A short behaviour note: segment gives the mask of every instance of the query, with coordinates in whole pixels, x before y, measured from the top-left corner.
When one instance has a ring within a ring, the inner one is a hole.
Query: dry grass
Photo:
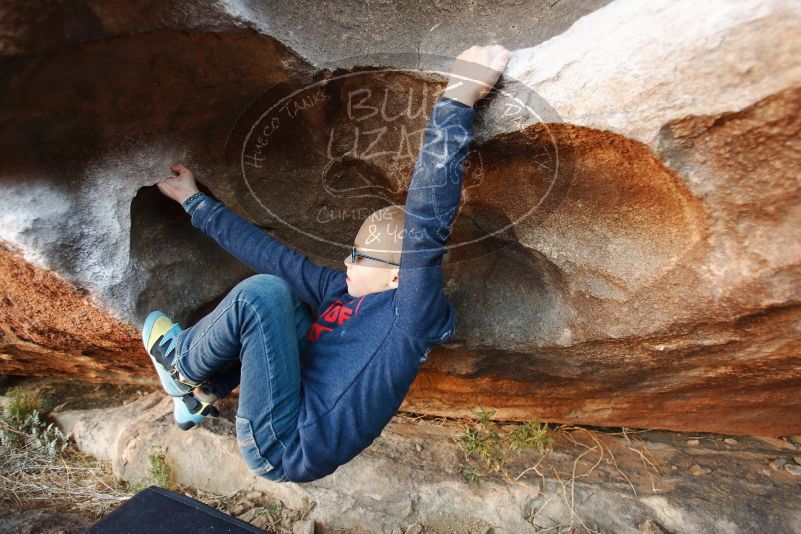
[[[627,449],[636,455],[650,481],[650,489],[655,493],[662,491],[656,484],[653,474],[663,474],[650,451],[642,440],[635,435],[648,430],[633,430],[623,426],[620,430],[608,429],[599,430],[575,425],[561,425],[554,427],[533,421],[526,423],[491,421],[494,410],[487,411],[482,408],[476,412],[477,419],[437,417],[422,415],[398,414],[408,419],[415,420],[424,419],[442,426],[447,423],[459,423],[464,432],[451,438],[462,448],[466,461],[475,456],[481,465],[464,464],[461,471],[467,481],[479,484],[489,479],[510,484],[532,485],[525,477],[535,474],[539,480],[538,484],[542,502],[525,518],[540,532],[571,533],[597,533],[592,522],[581,516],[576,509],[576,483],[590,478],[601,464],[609,465],[629,488],[634,496],[639,496],[629,474],[623,470],[609,445],[610,440],[623,438]],[[539,450],[535,462],[515,475],[505,461],[510,449],[535,449]],[[569,522],[560,523],[545,515],[548,506],[556,498],[570,511]],[[557,443],[562,443],[558,453],[574,455],[568,471],[556,468],[561,463],[551,458]],[[516,425],[511,433],[502,436],[496,425],[505,424]],[[551,527],[538,526],[535,520],[538,516]],[[563,442],[570,444],[577,453],[570,452]],[[555,485],[556,491],[547,490]]]
[[[69,435],[65,435],[38,410],[42,405],[30,391],[12,391],[12,408],[7,407],[0,416],[0,504],[13,510],[46,509],[77,514],[95,521],[106,515],[140,491],[153,484],[186,495],[225,513],[229,513],[231,506],[243,500],[246,492],[241,490],[225,496],[175,484],[163,451],[155,450],[149,455],[150,467],[148,478],[129,482],[116,479],[108,462],[100,460],[81,452]],[[262,527],[270,527],[277,533],[292,532],[282,522],[281,508],[271,505],[256,508],[248,519]]]
[[[0,501],[16,510],[45,508],[78,514],[96,520],[104,516],[146,487],[156,485],[191,497],[223,512],[241,492],[229,495],[221,495],[173,484],[169,469],[164,462],[163,454],[157,451],[150,456],[151,467],[148,479],[135,482],[120,481],[114,475],[108,461],[99,460],[78,450],[71,438],[67,439],[63,451],[58,446],[55,454],[50,454],[45,446],[38,442],[35,434],[26,428],[20,429],[19,421],[10,422],[5,418],[0,418],[0,435],[12,434],[19,439],[12,442],[0,440]]]
[[[50,424],[39,416],[40,425],[32,430],[30,425],[23,425],[21,420],[4,417],[0,422],[0,433],[4,436],[13,435],[16,439],[0,439],[0,494],[4,503],[12,505],[14,509],[42,508],[53,508],[95,518],[101,517],[131,496],[115,481],[108,465],[82,453],[70,444],[69,438],[62,443],[66,445],[61,451],[62,439],[49,439],[55,433],[43,434]],[[54,442],[60,446],[50,447]]]
[[[51,398],[39,386],[10,388],[4,393],[8,401],[0,414],[0,504],[15,510],[47,508],[81,515],[95,520],[104,516],[138,492],[152,484],[183,493],[219,509],[230,496],[215,495],[174,485],[162,452],[156,450],[150,457],[151,467],[148,479],[133,483],[117,480],[108,462],[97,459],[80,451],[69,434],[65,435],[46,415],[53,403]]]
[[[517,481],[530,472],[536,473],[540,480],[540,490],[546,491],[546,472],[558,485],[557,492],[550,495],[540,504],[538,509],[526,518],[531,524],[535,526],[535,519],[552,499],[558,497],[570,511],[569,523],[558,523],[537,532],[579,532],[593,534],[597,533],[576,510],[576,482],[582,479],[588,479],[597,468],[604,463],[612,466],[619,476],[630,488],[634,496],[639,495],[629,476],[621,469],[615,456],[608,443],[611,436],[622,435],[627,443],[627,447],[639,457],[651,482],[652,491],[656,492],[660,491],[655,485],[652,471],[661,475],[661,471],[652,460],[653,456],[643,442],[637,439],[638,448],[629,436],[639,432],[629,430],[624,426],[620,432],[603,432],[575,425],[561,425],[554,431],[554,435],[558,435],[574,445],[581,453],[575,456],[569,474],[560,473],[554,465],[549,465],[547,461],[552,449],[546,450],[533,465],[520,472],[513,480]],[[590,465],[584,468],[580,467],[583,462]],[[581,437],[588,438],[585,442]],[[544,467],[550,466],[550,471]],[[550,517],[547,522],[553,522]]]

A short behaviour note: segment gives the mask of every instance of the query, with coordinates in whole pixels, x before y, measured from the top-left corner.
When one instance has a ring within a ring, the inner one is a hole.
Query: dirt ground
[[[637,495],[658,494],[680,496],[687,502],[703,501],[713,507],[729,499],[729,494],[752,495],[753,499],[776,503],[778,509],[796,500],[801,488],[801,437],[769,438],[680,433],[667,431],[569,426],[554,431],[555,443],[551,451],[544,455],[510,454],[505,458],[505,466],[514,477],[509,483],[527,484],[541,489],[555,480],[564,485],[566,498],[573,490],[570,485],[574,479],[601,488],[618,487],[623,492]],[[124,386],[35,377],[0,377],[0,393],[15,385],[38,391],[47,410],[107,408],[126,404],[157,390],[140,386]],[[0,491],[0,532],[81,532],[103,515],[76,513],[72,501],[54,495],[45,508],[40,501],[21,502]],[[276,532],[293,532],[292,525],[304,522],[304,513],[279,507],[268,496],[258,492],[242,492],[222,499],[191,488],[173,488],[262,528]],[[391,424],[391,435],[414,442],[420,441],[421,435],[417,423],[428,422],[425,439],[447,441],[453,430],[468,421],[455,420],[400,413]],[[405,529],[407,533],[487,534],[493,531],[491,525],[455,516],[430,517],[425,525],[410,526]],[[221,417],[233,421],[238,401],[233,396],[218,403]],[[304,532],[330,534],[346,531],[307,521]],[[373,447],[371,453],[393,457],[392,442],[381,441]],[[641,532],[667,532],[656,525],[642,524]],[[761,512],[769,516],[774,511],[766,504]],[[497,421],[500,431],[513,425]],[[109,466],[98,466],[102,472],[110,476]],[[559,532],[587,532],[584,527]],[[395,458],[396,462],[412,462],[413,458]],[[532,500],[532,515],[541,503]],[[392,533],[403,534],[405,530],[396,529]],[[605,534],[612,533],[607,529],[598,529]],[[497,481],[500,475],[490,474]]]

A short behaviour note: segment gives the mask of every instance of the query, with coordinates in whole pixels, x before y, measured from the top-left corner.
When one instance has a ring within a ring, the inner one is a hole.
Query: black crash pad
[[[150,486],[135,495],[99,521],[87,529],[84,533],[99,534],[196,534],[202,532],[209,532],[223,534],[243,534],[247,533],[272,534],[234,517],[223,513],[195,499],[155,486]]]

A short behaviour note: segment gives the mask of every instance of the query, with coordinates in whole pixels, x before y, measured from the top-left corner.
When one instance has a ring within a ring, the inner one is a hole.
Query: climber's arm
[[[258,273],[274,274],[283,278],[298,297],[309,304],[315,309],[320,306],[333,280],[338,276],[344,278],[344,272],[317,265],[304,255],[286,246],[262,229],[245,220],[220,202],[202,193],[198,193],[183,204],[185,209],[191,216],[192,224],[214,240],[229,253]]]
[[[451,72],[447,87],[434,108],[424,133],[423,143],[413,174],[405,205],[403,245],[395,299],[398,325],[409,334],[433,343],[441,343],[453,335],[456,319],[455,310],[443,291],[442,259],[446,251],[445,246],[460,205],[465,159],[468,153],[468,146],[473,137],[474,104],[488,93],[504,70],[511,53],[501,46],[473,46],[458,56]]]
[[[453,307],[443,292],[442,260],[446,250],[446,243],[459,209],[465,160],[473,133],[472,121],[476,112],[472,107],[450,98],[442,97],[435,105],[424,133],[423,143],[416,164],[405,204],[403,242],[396,294],[396,311],[398,325],[410,335],[438,343],[443,342],[453,334],[456,317]]]
[[[185,211],[190,214],[192,224],[214,240],[224,249],[257,272],[280,275],[299,298],[316,308],[320,305],[336,277],[341,277],[344,285],[344,272],[316,265],[305,256],[280,243],[262,229],[244,220],[221,203],[198,191],[192,171],[182,164],[174,164],[169,167],[174,174],[156,184],[162,193],[181,204]]]

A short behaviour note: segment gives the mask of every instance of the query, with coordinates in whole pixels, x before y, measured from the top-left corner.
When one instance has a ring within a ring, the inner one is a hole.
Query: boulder
[[[801,185],[798,170],[801,163],[801,1],[768,0],[758,3],[614,0],[523,14],[512,5],[472,15],[445,1],[387,18],[386,5],[358,15],[354,4],[301,11],[289,6],[258,9],[242,2],[166,4],[151,13],[100,2],[68,14],[50,5],[35,14],[23,9],[3,22],[0,142],[6,147],[0,169],[0,274],[5,283],[0,319],[0,373],[71,375],[102,381],[155,382],[138,333],[147,312],[161,308],[186,328],[208,312],[232,286],[253,272],[192,227],[185,213],[154,187],[174,160],[189,164],[206,192],[320,264],[341,269],[346,247],[367,213],[391,203],[403,203],[427,113],[445,82],[447,55],[495,39],[514,51],[496,94],[477,105],[476,134],[466,166],[463,202],[452,237],[444,287],[459,314],[455,336],[432,351],[401,409],[434,415],[470,417],[479,406],[496,409],[496,418],[775,436],[801,433],[801,306]],[[265,119],[281,118],[279,132],[253,152]],[[320,17],[340,30],[321,32],[310,25]],[[511,19],[515,23],[497,35],[491,25]]]

